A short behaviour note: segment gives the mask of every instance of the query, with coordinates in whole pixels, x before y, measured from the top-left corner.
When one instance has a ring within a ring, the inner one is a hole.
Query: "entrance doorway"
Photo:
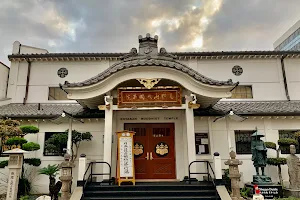
[[[175,151],[174,144],[175,140],[174,133],[174,123],[145,123],[143,124],[129,123],[124,124],[124,129],[127,130],[136,132],[134,138],[135,175],[136,179],[176,179],[175,166]]]

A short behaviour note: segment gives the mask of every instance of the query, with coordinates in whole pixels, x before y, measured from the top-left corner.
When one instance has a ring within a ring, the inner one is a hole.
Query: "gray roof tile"
[[[222,101],[217,103],[217,104],[213,106],[213,109],[218,112],[226,112],[232,109],[232,110],[238,114],[247,115],[273,115],[271,114],[278,115],[290,115],[288,114],[300,115],[300,101],[251,101],[244,102],[246,101],[234,102],[226,102]]]
[[[300,116],[300,101],[266,101],[226,102],[222,101],[215,104],[212,108],[194,110],[194,114],[197,116],[201,116],[216,115],[214,116],[222,115],[233,109],[236,114],[245,115],[291,115]],[[85,109],[79,104],[28,104],[22,105],[24,104],[11,103],[13,104],[5,105],[0,107],[0,117],[23,118],[53,118],[61,115],[63,111],[67,112],[75,117],[97,117],[101,118],[104,117],[104,112],[96,109],[95,110]]]

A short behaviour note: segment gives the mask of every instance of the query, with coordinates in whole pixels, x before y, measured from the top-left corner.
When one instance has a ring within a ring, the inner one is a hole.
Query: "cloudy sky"
[[[18,40],[23,44],[47,49],[50,52],[127,52],[133,47],[137,47],[137,35],[144,35],[148,32],[152,35],[157,34],[159,38],[159,46],[164,47],[169,51],[209,51],[232,50],[269,50],[273,48],[273,42],[300,18],[299,6],[300,0],[150,0],[52,0],[1,0],[0,7],[0,60],[9,65],[7,55],[11,53],[13,41]]]

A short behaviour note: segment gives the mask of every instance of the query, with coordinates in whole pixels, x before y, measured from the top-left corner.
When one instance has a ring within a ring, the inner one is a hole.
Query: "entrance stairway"
[[[101,183],[94,182],[92,183],[88,183],[85,188],[82,200],[113,200],[111,199],[120,200],[175,200],[200,200],[220,199],[216,191],[216,187],[215,187],[212,182],[198,182],[190,184],[183,182],[169,182],[147,183],[137,183],[135,186],[131,185],[124,185],[120,186],[112,185],[101,185]]]

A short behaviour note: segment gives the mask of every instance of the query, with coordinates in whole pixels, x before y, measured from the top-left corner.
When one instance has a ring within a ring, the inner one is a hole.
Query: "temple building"
[[[159,47],[158,36],[147,35],[138,37],[138,43],[127,53],[51,53],[44,49],[24,45],[17,41],[13,45],[12,55],[8,55],[10,62],[10,70],[5,105],[0,106],[0,117],[6,117],[20,120],[22,124],[31,124],[39,127],[40,133],[25,136],[30,141],[38,142],[42,148],[38,151],[25,156],[30,157],[39,157],[42,161],[41,167],[61,162],[64,149],[58,152],[48,152],[44,148],[45,143],[53,134],[71,130],[91,132],[93,136],[92,140],[81,143],[79,154],[85,154],[88,160],[105,161],[111,165],[112,177],[116,176],[117,160],[117,141],[116,132],[124,130],[134,131],[135,176],[137,180],[155,180],[182,181],[188,174],[189,164],[196,160],[213,162],[213,153],[218,152],[222,159],[222,169],[228,168],[224,163],[229,157],[229,151],[234,150],[237,154],[237,158],[244,162],[239,168],[242,174],[241,181],[246,182],[252,181],[252,175],[256,173],[251,160],[251,135],[257,130],[265,135],[263,140],[277,143],[278,138],[293,137],[293,133],[300,130],[300,51],[236,51],[196,52],[167,52],[168,48]],[[48,191],[48,178],[40,176],[35,182],[41,190]],[[278,178],[276,168],[271,166],[266,168],[266,174],[270,175],[275,182]],[[206,166],[200,163],[193,169],[198,172],[205,172]],[[283,182],[288,183],[287,167],[283,166]],[[100,165],[94,169],[100,172],[109,170]],[[282,157],[286,156],[289,151],[282,151]],[[66,151],[70,151],[70,145],[66,145]],[[276,156],[270,150],[268,156]],[[299,145],[296,153],[300,153]]]

